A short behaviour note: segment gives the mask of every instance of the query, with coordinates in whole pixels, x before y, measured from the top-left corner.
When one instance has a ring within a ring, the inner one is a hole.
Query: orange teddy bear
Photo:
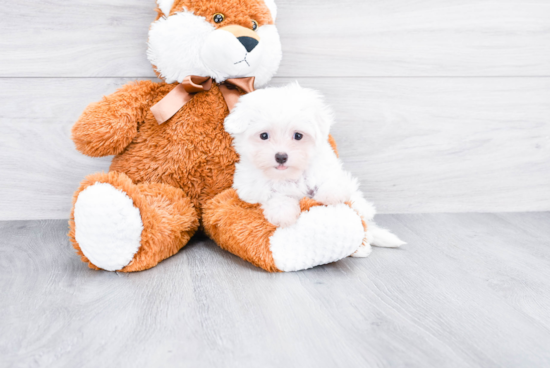
[[[294,227],[279,229],[266,221],[259,206],[242,202],[231,187],[238,157],[232,145],[232,138],[224,129],[224,120],[241,94],[266,85],[276,72],[281,60],[281,45],[275,24],[276,6],[272,0],[157,0],[158,16],[149,31],[148,56],[162,82],[143,81],[129,84],[86,109],[71,131],[78,151],[93,157],[115,155],[109,172],[92,175],[85,179],[74,196],[69,235],[82,260],[94,269],[128,272],[146,270],[178,252],[200,228],[223,248],[265,270],[272,272],[300,270],[336,261],[352,254],[362,244],[365,232],[364,222],[351,208],[343,212],[304,198],[300,220]]]

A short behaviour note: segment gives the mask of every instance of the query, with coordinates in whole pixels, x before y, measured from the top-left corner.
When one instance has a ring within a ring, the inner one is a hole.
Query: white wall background
[[[279,25],[286,57],[274,84],[279,85],[297,79],[302,85],[322,90],[336,110],[340,124],[333,130],[348,168],[360,177],[365,191],[383,213],[541,211],[550,211],[550,0],[299,0],[280,0]],[[0,220],[68,218],[72,194],[85,175],[108,169],[110,158],[92,159],[77,153],[70,139],[70,127],[87,105],[132,80],[155,77],[145,55],[148,26],[155,17],[153,0],[82,0],[14,1],[0,0],[0,193]]]

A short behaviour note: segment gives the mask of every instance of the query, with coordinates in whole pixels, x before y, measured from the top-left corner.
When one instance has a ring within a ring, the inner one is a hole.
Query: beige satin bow
[[[194,94],[210,90],[213,82],[211,77],[188,76],[176,87],[159,102],[152,107],[151,110],[158,123],[163,124],[176,114],[183,106],[193,98]],[[223,95],[230,112],[234,108],[241,95],[255,91],[254,86],[255,77],[249,77],[247,78],[241,78],[229,79],[219,85],[220,90]]]

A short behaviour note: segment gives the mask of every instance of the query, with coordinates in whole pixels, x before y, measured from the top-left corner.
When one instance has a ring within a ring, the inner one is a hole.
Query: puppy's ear
[[[313,118],[317,133],[319,141],[323,141],[327,140],[330,133],[330,129],[335,122],[334,117],[334,113],[332,109],[326,102],[324,98],[320,93],[316,91],[312,91],[312,97],[313,101],[312,106],[314,109]]]
[[[274,22],[276,20],[277,14],[277,6],[274,0],[264,0],[265,3],[269,9],[271,13]]]
[[[224,123],[224,127],[227,132],[232,135],[237,135],[245,132],[251,123],[251,119],[250,114],[246,112],[248,111],[241,101],[235,107],[232,111],[226,118]]]
[[[163,13],[166,17],[168,17],[172,8],[173,4],[174,4],[175,0],[156,0],[159,8]]]
[[[334,123],[334,119],[332,110],[327,106],[317,111],[315,118],[316,119],[317,127],[319,131],[319,138],[324,139],[328,139],[330,132],[331,127]]]

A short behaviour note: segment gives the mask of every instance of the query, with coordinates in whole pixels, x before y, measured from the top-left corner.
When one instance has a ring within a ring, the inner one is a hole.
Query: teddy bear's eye
[[[215,13],[213,17],[214,22],[218,24],[224,21],[225,17],[222,13]]]
[[[303,139],[303,134],[299,133],[295,133],[294,138],[295,140],[299,141]]]
[[[252,28],[255,32],[258,28],[258,24],[257,21],[253,20],[252,21]]]
[[[269,134],[267,133],[262,133],[261,135],[260,133],[260,138],[263,140],[268,140],[269,138]]]

